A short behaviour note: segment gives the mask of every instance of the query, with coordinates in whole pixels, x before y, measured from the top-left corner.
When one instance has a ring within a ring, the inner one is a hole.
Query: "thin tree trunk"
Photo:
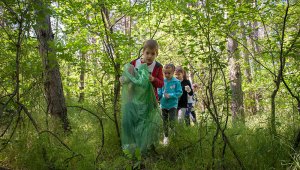
[[[67,86],[71,86],[73,84],[70,83],[71,81],[70,77],[71,73],[70,69],[71,71],[71,68],[70,63],[67,67],[67,76],[66,80],[68,80],[66,82]],[[67,99],[70,99],[71,97],[70,89],[67,89],[66,91],[66,95]]]
[[[260,39],[258,38],[263,38],[264,36],[263,32],[260,32],[260,24],[256,21],[254,21],[253,24],[250,22],[249,21],[249,26],[251,26],[253,31],[252,36],[254,37],[250,39],[250,43],[251,43],[253,48],[256,55],[259,55],[261,51],[261,49],[258,43],[256,42]],[[255,101],[256,111],[262,111],[264,110],[263,105],[260,105],[260,104],[262,100],[262,89],[260,88],[254,92]],[[256,79],[254,74],[256,70],[256,63],[253,63],[253,75],[252,75],[254,80]],[[257,5],[257,0],[253,0],[253,2],[252,3],[254,8],[257,8],[258,4]]]
[[[18,24],[18,37],[16,45],[16,64],[15,79],[16,83],[15,92],[16,90],[17,103],[21,102],[20,101],[20,63],[21,49],[21,45],[22,37],[21,37],[23,33],[23,18],[24,20],[23,15],[20,21],[18,21],[19,26]]]
[[[283,73],[285,65],[285,61],[286,59],[284,54],[283,56],[284,39],[285,33],[285,29],[287,18],[289,7],[289,1],[287,1],[287,6],[285,12],[285,16],[284,16],[282,32],[281,36],[280,49],[279,63],[280,63],[279,69],[274,81],[275,83],[275,88],[272,93],[271,96],[271,118],[270,122],[271,134],[277,135],[276,134],[276,120],[275,99],[278,91],[280,87],[281,82],[283,79]]]
[[[39,44],[39,53],[42,59],[43,66],[44,86],[45,95],[47,103],[47,112],[55,116],[59,117],[62,121],[64,130],[69,130],[69,123],[67,117],[67,109],[65,104],[65,100],[59,67],[55,54],[54,47],[50,45],[53,43],[54,36],[52,31],[50,19],[50,15],[46,13],[47,7],[48,9],[48,4],[44,4],[44,3],[40,1],[36,3],[40,6],[37,12],[37,26],[35,29],[37,36]]]
[[[253,115],[257,113],[256,109],[255,94],[251,87],[250,89],[246,94],[245,99],[245,111],[247,111],[251,113]],[[244,60],[245,71],[245,75],[247,83],[247,84],[251,85],[252,81],[251,67],[250,62],[249,53],[244,47],[241,53]],[[245,25],[241,20],[241,26],[243,30],[242,34],[243,44],[246,46],[248,46],[246,32],[245,33],[246,27],[245,29]],[[246,101],[247,99],[248,101],[247,103]]]
[[[276,117],[275,102],[275,98],[279,89],[280,85],[281,78],[280,77],[282,76],[278,75],[276,80],[275,81],[275,86],[276,86],[271,95],[271,118],[270,122],[271,134],[276,134]]]
[[[254,21],[252,25],[252,23],[249,23],[249,26],[251,26],[253,31],[252,36],[254,37],[250,38],[250,42],[254,51],[256,55],[259,55],[261,51],[261,50],[257,42],[260,36],[259,35],[259,31],[258,27],[259,25],[257,21]],[[264,110],[262,105],[260,105],[262,98],[261,92],[261,88],[259,88],[259,89],[255,91],[253,95],[254,95],[255,101],[255,107],[256,112]],[[254,78],[255,81],[255,75],[254,75],[256,67],[255,63],[253,63],[253,73],[252,77]]]
[[[113,103],[113,111],[114,121],[116,129],[117,135],[118,136],[120,145],[121,145],[120,136],[120,132],[118,120],[119,107],[118,103],[120,96],[120,85],[119,81],[120,75],[120,64],[115,61],[115,57],[116,59],[118,55],[117,50],[113,49],[116,47],[112,45],[118,45],[108,36],[112,34],[113,34],[113,28],[112,28],[110,23],[109,12],[104,5],[101,6],[101,10],[102,20],[104,25],[105,31],[105,38],[104,43],[109,57],[114,67],[115,72],[114,79],[114,85],[113,90],[114,94]]]
[[[85,87],[85,72],[86,62],[85,64],[86,60],[86,54],[82,53],[81,56],[80,76],[80,84],[79,88],[80,92],[79,97],[79,101],[77,102],[83,102],[84,100],[84,91],[83,91]]]
[[[299,146],[300,142],[300,129],[298,129],[298,133],[296,139],[294,143],[294,149],[295,149]],[[300,113],[300,103],[299,96],[297,101],[298,105],[298,109],[297,107],[298,110],[299,115]]]
[[[20,103],[20,62],[21,54],[22,42],[24,37],[25,21],[25,17],[27,14],[31,6],[30,5],[26,6],[26,9],[20,13],[16,13],[8,4],[4,2],[4,5],[0,7],[0,13],[5,16],[4,12],[5,13],[4,9],[7,9],[8,13],[9,13],[15,18],[13,18],[15,23],[16,21],[17,25],[17,29],[18,31],[16,40],[14,40],[13,36],[9,33],[5,31],[8,37],[11,39],[15,46],[16,51],[15,62],[15,71],[13,75],[12,76],[13,81],[15,81],[15,88],[13,93],[12,96],[7,103],[4,107],[8,104],[9,101],[11,101],[14,96],[16,96],[16,103]],[[7,27],[6,21],[4,17],[1,17],[0,22],[0,26],[5,30],[6,25]],[[1,113],[4,108],[3,107],[0,111],[0,113]]]
[[[299,128],[298,133],[296,139],[294,143],[293,149],[294,148],[295,149],[299,146],[300,140],[300,130]]]

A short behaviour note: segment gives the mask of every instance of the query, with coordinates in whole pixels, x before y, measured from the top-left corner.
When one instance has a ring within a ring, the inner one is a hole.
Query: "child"
[[[191,118],[194,123],[195,125],[197,121],[196,118],[195,110],[194,108],[197,101],[196,92],[195,94],[196,90],[197,92],[198,86],[197,84],[192,84],[192,89],[194,93],[193,95],[188,95],[188,106],[186,115],[191,115]],[[188,124],[189,126],[190,122],[188,119]]]
[[[143,49],[142,58],[139,58],[132,61],[131,64],[136,68],[138,68],[141,64],[145,63],[148,65],[148,69],[150,74],[149,79],[152,84],[154,88],[154,92],[157,100],[158,100],[157,88],[159,88],[163,87],[164,83],[162,70],[163,68],[161,64],[155,60],[158,54],[158,45],[157,41],[153,40],[147,40],[144,44]]]
[[[184,70],[181,66],[177,66],[175,70],[175,75],[177,79],[181,81],[181,84],[183,93],[180,98],[178,104],[178,121],[181,122],[182,122],[183,118],[185,118],[185,121],[188,126],[188,123],[189,115],[186,115],[186,111],[188,106],[188,95],[193,95],[193,90],[192,90],[190,81],[186,78],[186,75]]]
[[[158,89],[158,95],[160,100],[160,104],[162,112],[163,121],[164,133],[164,137],[163,144],[166,145],[168,144],[168,137],[169,125],[172,130],[174,128],[174,124],[177,110],[178,100],[179,98],[182,94],[182,90],[181,85],[179,80],[174,77],[173,77],[175,69],[175,66],[172,64],[166,64],[164,67],[163,71],[164,75],[164,87]]]
[[[154,144],[158,143],[159,137],[159,129],[161,120],[160,115],[160,110],[157,101],[158,97],[157,96],[156,88],[164,86],[163,85],[162,65],[155,61],[158,54],[158,43],[154,40],[149,40],[144,43],[143,50],[143,55],[142,59],[139,58],[125,65],[123,73],[119,81],[123,84],[122,91],[122,101],[121,105],[122,119],[121,125],[122,129],[121,134],[122,147],[125,153],[134,155],[138,148],[144,155],[150,147],[154,148]]]

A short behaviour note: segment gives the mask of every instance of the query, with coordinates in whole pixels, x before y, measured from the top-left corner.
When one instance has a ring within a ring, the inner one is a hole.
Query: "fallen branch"
[[[48,133],[55,137],[66,149],[67,147],[67,151],[68,150],[74,154],[77,154],[75,152],[71,150],[71,148],[62,141],[57,135],[52,132],[47,130],[42,130],[44,131],[39,132],[39,136],[40,135],[44,133]]]
[[[97,118],[100,124],[101,129],[102,133],[101,139],[102,137],[101,144],[100,148],[97,154],[97,156],[95,162],[95,163],[98,162],[99,157],[103,147],[104,147],[104,138],[105,140],[104,132],[104,128],[103,124],[102,119],[106,119],[101,117],[100,117],[96,114],[89,110],[81,106],[66,106],[68,107],[79,108],[85,111],[86,111],[91,114]]]

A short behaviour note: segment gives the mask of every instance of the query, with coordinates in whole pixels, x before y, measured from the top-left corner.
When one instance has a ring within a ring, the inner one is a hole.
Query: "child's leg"
[[[162,109],[162,114],[163,122],[164,136],[167,137],[168,137],[168,118],[169,120],[168,110],[166,109]]]
[[[192,107],[192,103],[188,103],[188,106],[185,113],[185,122],[188,127],[190,124],[190,116]]]
[[[186,109],[187,108],[180,108],[178,111],[178,122],[181,123],[182,123],[185,115]]]
[[[170,127],[174,132],[174,125],[176,120],[176,116],[177,110],[176,108],[171,108],[169,111],[169,119]]]
[[[191,113],[193,122],[196,123],[197,121],[196,122],[196,117],[195,110],[192,109]]]

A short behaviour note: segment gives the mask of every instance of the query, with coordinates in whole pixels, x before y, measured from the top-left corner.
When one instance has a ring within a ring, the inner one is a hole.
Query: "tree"
[[[244,110],[243,101],[242,82],[242,77],[239,60],[240,59],[239,55],[238,44],[233,38],[235,34],[236,33],[232,32],[231,37],[228,38],[228,42],[229,62],[229,73],[230,87],[232,92],[231,99],[231,104],[232,118],[234,122],[238,119],[244,121]]]
[[[80,83],[79,87],[80,91],[79,98],[79,102],[83,102],[84,100],[84,90],[83,92],[85,85],[85,77],[86,61],[86,54],[82,52],[80,54],[81,65],[80,63],[81,67],[80,65]]]
[[[247,85],[248,83],[251,87],[253,77],[252,73],[252,71],[253,73],[251,64],[248,50],[245,47],[241,52],[241,53],[244,60],[244,69]],[[253,89],[251,88],[246,92],[245,99],[245,111],[249,111],[252,114],[256,114],[257,111],[256,108],[255,94]],[[242,37],[244,46],[248,46],[247,40],[246,29],[245,25],[243,21],[240,22],[242,29]],[[246,100],[246,97],[248,99],[248,103]]]
[[[49,5],[45,2],[41,1],[37,1],[36,18],[36,25],[35,30],[39,44],[39,53],[42,59],[43,65],[44,87],[44,91],[47,104],[47,110],[50,114],[60,118],[62,121],[64,130],[68,130],[70,128],[67,116],[67,111],[63,89],[60,71],[58,62],[56,58],[56,54],[54,44],[54,35],[52,31],[49,10]]]
[[[286,55],[284,55],[284,49],[285,35],[287,19],[289,8],[289,1],[287,1],[287,5],[286,6],[282,24],[281,35],[279,35],[280,39],[280,53],[278,57],[279,57],[279,66],[277,72],[274,77],[275,87],[271,95],[271,116],[270,125],[271,133],[275,135],[277,133],[276,128],[276,114],[275,107],[276,107],[275,103],[275,99],[277,94],[280,87],[280,85],[284,76],[285,75],[283,75],[286,62]]]

